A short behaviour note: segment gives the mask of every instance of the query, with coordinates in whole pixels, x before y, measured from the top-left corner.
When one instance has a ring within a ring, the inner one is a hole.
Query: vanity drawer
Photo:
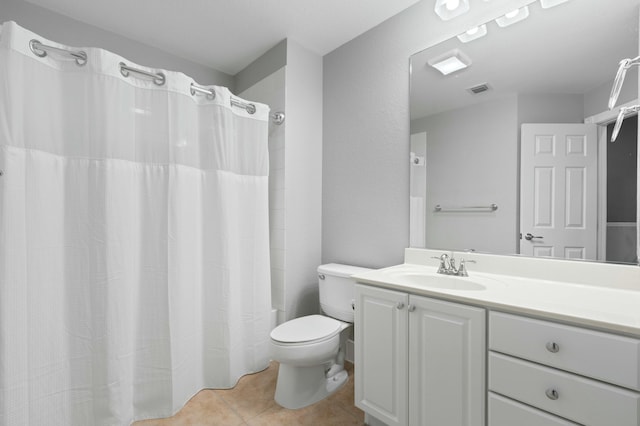
[[[489,312],[489,349],[540,363],[633,389],[640,390],[640,340],[586,329],[496,312]]]
[[[638,426],[640,411],[640,393],[624,389],[501,354],[489,352],[489,390],[573,421],[591,426]]]
[[[547,413],[493,393],[489,391],[488,400],[488,424],[491,426],[512,426],[516,425],[521,426],[578,426],[577,424],[562,418]]]

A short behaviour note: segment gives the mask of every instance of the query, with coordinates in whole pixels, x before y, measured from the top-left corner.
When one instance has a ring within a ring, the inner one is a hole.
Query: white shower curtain
[[[45,57],[36,56],[28,47],[32,38],[61,49],[67,47],[46,40],[8,21],[0,29],[0,343],[0,425],[58,426],[125,425],[136,419],[170,416],[202,388],[231,388],[241,375],[268,367],[270,296],[268,225],[268,107],[257,103],[254,115],[230,103],[232,96],[226,88],[214,87],[215,99],[190,92],[191,79],[180,73],[163,71],[167,80],[161,87],[138,73],[122,76],[119,63],[156,73],[102,49],[83,49],[88,56],[84,66],[64,55],[51,52]]]

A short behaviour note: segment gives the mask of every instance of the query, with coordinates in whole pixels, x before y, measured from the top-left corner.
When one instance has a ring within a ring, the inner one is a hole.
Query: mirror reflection
[[[619,107],[638,104],[638,69],[628,70],[616,107],[611,112],[606,106],[620,59],[638,57],[638,24],[639,0],[619,0],[612,4],[572,0],[544,10],[537,1],[529,5],[529,18],[507,27],[499,27],[493,20],[479,30],[487,35],[464,42],[457,36],[411,56],[411,153],[410,246],[450,250],[474,250],[482,252],[637,263],[637,117],[627,117],[616,143],[607,143]],[[463,68],[449,73],[437,69],[443,63]]]

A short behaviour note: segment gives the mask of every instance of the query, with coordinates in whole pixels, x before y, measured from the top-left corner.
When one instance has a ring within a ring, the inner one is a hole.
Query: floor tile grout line
[[[261,411],[253,414],[252,416],[248,417],[246,413],[241,410],[236,409],[235,407],[240,405],[238,402],[239,398],[235,394],[230,393],[226,396],[221,392],[216,395],[222,399],[229,408],[241,418],[245,425],[249,425],[251,420],[258,418],[261,415],[273,408],[273,405],[268,405]],[[258,372],[246,375],[240,378],[235,387],[227,390],[231,391],[233,389],[237,388],[241,381],[243,381],[242,386],[249,386],[252,381],[257,380],[260,374],[268,374],[266,373],[277,375],[277,373],[273,371],[277,369],[277,364],[273,362],[270,362],[269,366],[265,369]]]
[[[240,420],[243,422],[240,424],[244,426],[247,425],[246,421],[242,415],[228,402],[226,400],[223,396],[216,392],[214,392],[214,395],[232,412],[237,415]]]

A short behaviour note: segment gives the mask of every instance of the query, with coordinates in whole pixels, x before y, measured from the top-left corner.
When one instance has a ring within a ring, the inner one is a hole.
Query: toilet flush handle
[[[325,275],[323,274],[319,274],[318,276],[320,280],[324,280],[325,279]]]

